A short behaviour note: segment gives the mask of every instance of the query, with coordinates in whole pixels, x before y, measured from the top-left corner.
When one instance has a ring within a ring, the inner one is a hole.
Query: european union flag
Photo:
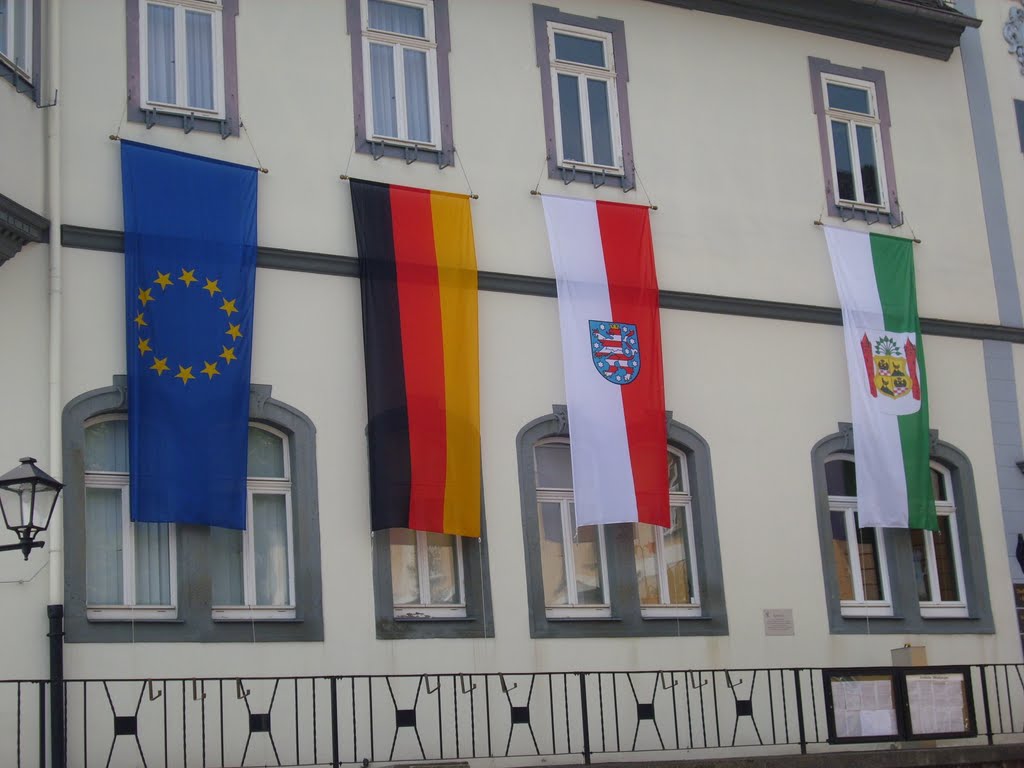
[[[255,288],[257,173],[255,169],[122,140],[121,149],[125,240],[125,284],[129,430],[131,519],[142,522],[176,522],[244,529],[246,521],[246,475],[251,349]]]

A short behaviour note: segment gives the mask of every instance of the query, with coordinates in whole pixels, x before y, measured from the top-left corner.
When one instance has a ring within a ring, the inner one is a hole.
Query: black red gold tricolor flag
[[[367,391],[372,530],[401,527],[475,537],[480,535],[481,489],[477,272],[470,206],[466,196],[353,180],[351,190],[360,266],[364,348]]]

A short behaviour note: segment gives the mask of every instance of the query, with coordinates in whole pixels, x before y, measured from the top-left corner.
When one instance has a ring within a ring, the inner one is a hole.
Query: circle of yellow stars
[[[148,367],[159,376],[177,366],[178,372],[172,375],[186,385],[197,377],[193,372],[194,365],[186,366],[177,363],[169,364],[167,355],[161,358],[151,345],[146,314],[148,304],[155,301],[169,288],[183,284],[186,290],[201,280],[195,276],[196,269],[182,269],[179,276],[173,279],[170,272],[164,273],[157,270],[157,278],[151,282],[160,288],[160,293],[154,295],[155,286],[139,287],[137,299],[141,307],[134,318],[138,337],[137,348],[141,356],[152,355],[152,364]],[[206,284],[196,290],[206,290],[212,300],[222,302],[218,309],[226,313],[228,327],[224,334],[230,337],[230,345],[221,344],[222,352],[211,361],[204,360],[199,375],[207,375],[209,380],[220,374],[219,365],[229,365],[236,360],[235,346],[242,334],[239,323],[231,323],[232,315],[239,312],[236,306],[237,299],[227,299],[219,286],[219,280],[204,278]]]

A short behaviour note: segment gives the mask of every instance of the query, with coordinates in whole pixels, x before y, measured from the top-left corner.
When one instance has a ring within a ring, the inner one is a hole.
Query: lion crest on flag
[[[863,333],[860,344],[864,362],[867,383],[871,397],[878,402],[881,410],[886,413],[905,414],[916,412],[920,408],[921,388],[919,377],[918,347],[915,334],[868,330]]]
[[[636,324],[589,320],[592,359],[598,372],[607,380],[618,385],[626,385],[635,380],[640,371],[640,353]]]

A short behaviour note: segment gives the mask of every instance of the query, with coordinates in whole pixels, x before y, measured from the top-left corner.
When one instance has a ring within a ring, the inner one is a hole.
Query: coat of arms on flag
[[[597,370],[603,377],[614,384],[623,385],[631,383],[638,375],[640,368],[640,355],[638,341],[637,328],[635,324],[590,320],[591,356]]]
[[[918,372],[917,347],[914,342],[914,334],[885,331],[865,331],[860,342],[870,396],[882,404],[882,412],[912,413],[920,408],[921,390]]]

